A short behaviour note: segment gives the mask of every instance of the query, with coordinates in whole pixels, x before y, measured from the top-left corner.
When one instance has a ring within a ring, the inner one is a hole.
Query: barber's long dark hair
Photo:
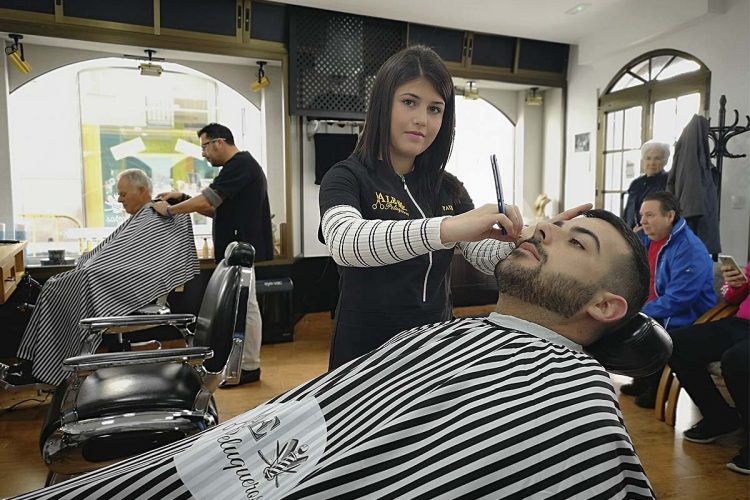
[[[368,106],[364,128],[353,153],[369,168],[373,168],[380,158],[388,165],[392,167],[390,155],[390,132],[393,101],[396,88],[419,77],[423,77],[430,81],[445,103],[441,127],[432,144],[415,159],[414,170],[418,177],[418,189],[431,200],[429,211],[428,216],[436,214],[439,203],[438,193],[444,178],[443,173],[452,149],[455,123],[455,93],[451,77],[441,58],[430,48],[417,45],[404,49],[390,57],[379,69],[374,82]],[[454,181],[455,177],[445,178],[451,192],[455,194],[459,188],[458,181]]]

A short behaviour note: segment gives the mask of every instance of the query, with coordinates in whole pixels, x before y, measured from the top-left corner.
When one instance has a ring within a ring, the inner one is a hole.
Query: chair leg
[[[49,471],[45,482],[45,487],[51,486],[57,483],[58,481],[58,474],[55,473],[51,471]]]
[[[655,416],[658,420],[663,421],[665,420],[665,406],[667,403],[667,396],[673,380],[675,377],[669,365],[666,365],[663,370],[657,389],[655,404]]]
[[[681,385],[678,378],[674,377],[670,388],[666,407],[665,422],[671,426],[675,426],[676,418],[676,412],[679,395],[681,389]]]

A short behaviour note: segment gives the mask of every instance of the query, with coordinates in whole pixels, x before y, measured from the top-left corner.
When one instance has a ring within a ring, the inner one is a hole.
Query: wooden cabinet
[[[244,10],[244,0],[159,0],[160,33],[167,35],[184,36],[198,38],[242,42],[242,38]]]
[[[567,68],[568,45],[506,36],[471,32],[410,23],[408,29],[408,45],[422,44],[431,47],[443,58],[448,68],[454,76],[511,81],[523,83],[557,86],[564,85]]]
[[[54,0],[0,0],[0,9],[6,9],[12,12],[15,11],[33,13],[54,15],[55,11]]]
[[[409,45],[424,45],[433,49],[448,64],[454,64],[463,65],[465,61],[466,32],[459,30],[410,23],[408,27],[408,35]]]
[[[283,51],[287,37],[287,5],[251,0],[132,0],[118,2],[97,0],[0,0],[0,18],[4,21],[17,21],[40,24],[36,25],[41,35],[45,31],[44,26],[54,25],[57,33],[64,33],[65,26],[121,31],[174,38],[182,38],[240,46],[251,45],[266,49]],[[36,29],[27,29],[22,32],[36,34]]]
[[[0,304],[4,304],[16,288],[22,277],[25,271],[24,258],[23,251],[27,244],[26,240],[15,244],[6,244],[0,245]]]

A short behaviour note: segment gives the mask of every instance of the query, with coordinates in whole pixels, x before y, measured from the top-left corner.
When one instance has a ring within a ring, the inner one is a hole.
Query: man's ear
[[[587,305],[585,309],[588,315],[600,323],[610,323],[618,321],[626,315],[628,307],[627,301],[621,296],[608,292],[603,292]]]
[[[674,210],[670,210],[667,214],[669,221],[673,225],[676,218],[676,213]]]

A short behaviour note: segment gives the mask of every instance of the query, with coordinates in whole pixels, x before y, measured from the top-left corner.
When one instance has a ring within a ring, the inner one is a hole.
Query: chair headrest
[[[227,247],[224,254],[224,261],[228,266],[237,265],[244,267],[252,267],[254,263],[255,253],[255,249],[251,244],[243,242],[231,242]]]
[[[610,332],[594,343],[584,348],[586,352],[599,361],[608,372],[634,377],[645,377],[655,373],[663,368],[671,357],[672,349],[672,341],[665,329],[653,319],[642,313],[638,313],[635,317],[614,332]]]

